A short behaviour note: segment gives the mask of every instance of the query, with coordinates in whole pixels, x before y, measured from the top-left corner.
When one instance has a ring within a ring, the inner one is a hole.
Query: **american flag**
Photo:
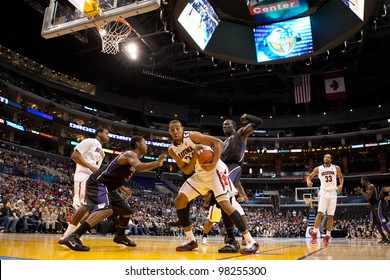
[[[294,90],[295,104],[306,103],[312,102],[311,101],[311,91],[310,80],[310,76],[308,73],[307,75],[297,76],[293,77]]]

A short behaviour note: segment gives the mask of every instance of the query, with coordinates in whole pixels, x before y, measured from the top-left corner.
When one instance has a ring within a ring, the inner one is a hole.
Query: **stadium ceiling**
[[[5,1],[4,11],[10,11],[0,19],[3,29],[0,44],[15,51],[48,67],[83,80],[103,86],[105,90],[136,97],[146,94],[151,98],[170,100],[174,103],[184,99],[195,101],[217,101],[223,99],[230,103],[241,100],[270,102],[275,103],[290,103],[293,89],[292,76],[305,74],[320,75],[325,72],[336,69],[345,69],[346,81],[351,93],[363,88],[387,89],[387,84],[390,61],[390,1],[381,1],[367,25],[342,44],[320,55],[287,63],[263,65],[242,64],[214,58],[190,47],[179,35],[173,22],[172,12],[176,0],[163,1],[160,9],[136,16],[126,18],[136,31],[126,42],[136,42],[140,49],[139,60],[131,60],[122,49],[117,55],[109,55],[101,52],[101,40],[95,28],[91,28],[55,38],[45,39],[41,36],[41,30],[44,10],[49,4],[49,0],[24,0],[20,1]],[[313,79],[313,90],[322,87],[323,79]],[[17,18],[21,26],[9,23]]]

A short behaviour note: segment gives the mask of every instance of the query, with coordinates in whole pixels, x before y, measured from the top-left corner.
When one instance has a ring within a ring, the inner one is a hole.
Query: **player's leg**
[[[207,245],[208,243],[208,239],[207,241],[208,234],[210,231],[212,227],[213,221],[212,223],[209,219],[204,223],[203,228],[202,241],[202,245]]]
[[[75,182],[74,183],[74,191],[73,206],[76,210],[73,216],[71,221],[62,237],[59,239],[58,243],[62,245],[62,242],[65,237],[74,232],[79,224],[80,223],[85,221],[88,216],[88,209],[86,199],[86,181],[77,181]]]
[[[253,239],[244,222],[240,214],[230,201],[230,198],[239,193],[228,176],[227,167],[224,163],[220,161],[216,168],[216,172],[217,176],[213,176],[209,183],[214,193],[216,199],[222,210],[225,211],[239,231],[242,233],[248,245],[240,251],[243,254],[252,254],[258,252],[259,244]]]
[[[315,220],[314,227],[311,240],[311,244],[313,244],[313,245],[317,243],[317,237],[319,229],[320,223],[321,225],[322,218],[327,208],[327,199],[321,194],[321,190],[320,193],[318,195],[318,207],[317,214]]]
[[[176,248],[176,251],[189,251],[197,249],[198,245],[195,237],[191,228],[191,225],[189,212],[188,203],[192,200],[199,195],[205,194],[207,192],[201,193],[195,189],[198,184],[199,186],[199,179],[196,173],[185,181],[179,191],[178,195],[175,200],[175,205],[178,218],[180,225],[182,226],[187,239],[185,244]]]
[[[89,183],[87,190],[87,203],[90,214],[85,222],[84,222],[71,234],[66,237],[63,241],[64,245],[75,251],[89,251],[90,248],[86,246],[81,242],[80,237],[101,221],[109,217],[114,213],[110,206],[110,198],[106,188],[103,184],[99,183],[95,184]]]
[[[218,250],[219,253],[235,253],[239,252],[240,248],[240,244],[236,241],[234,234],[234,225],[232,221],[229,216],[223,211],[221,211],[222,213],[223,222],[226,230],[226,235],[224,239],[224,242],[226,245]]]
[[[238,197],[242,200],[239,202],[246,201],[244,202],[249,202],[249,200],[246,195],[245,191],[240,182],[241,174],[242,176],[242,168],[240,164],[236,163],[229,163],[231,164],[227,164],[227,165],[229,172],[229,177],[233,183],[233,184],[236,188],[238,192]],[[237,203],[236,208],[239,209],[241,208],[242,212],[242,217],[247,227],[247,223],[245,215],[243,210],[240,204],[235,200],[236,201],[232,201],[232,203]],[[246,246],[246,242],[244,237],[242,237],[242,245]],[[231,223],[226,218],[226,222],[229,224]],[[224,222],[225,224],[225,219]]]
[[[390,228],[386,225],[386,221],[382,213],[379,203],[372,206],[372,217],[373,223],[380,234],[382,238],[380,242],[378,243],[385,244],[389,243],[389,237],[390,235],[386,236],[385,231]],[[388,232],[387,232],[388,234],[390,233]]]
[[[336,209],[337,201],[337,194],[334,194],[333,196],[328,199],[328,203],[326,213],[327,213],[327,217],[326,234],[323,240],[323,244],[326,246],[328,245],[331,234],[332,229],[334,220],[334,214]]]
[[[115,243],[122,244],[126,246],[135,247],[137,244],[126,237],[125,232],[128,226],[132,212],[132,210],[128,204],[124,199],[119,193],[117,189],[116,191],[110,192],[110,200],[113,211],[114,214],[109,218],[113,217],[113,218],[119,215],[118,224],[118,228],[115,236],[113,240]]]
[[[232,205],[229,200],[230,199],[226,199],[222,196],[217,196],[219,197],[216,197],[218,202],[224,212],[225,210],[226,214],[228,214],[230,218],[237,228],[243,235],[248,245],[243,249],[240,252],[243,254],[250,254],[257,253],[258,251],[259,245],[253,238],[247,228],[240,214]],[[222,199],[224,200],[219,200]]]
[[[207,218],[207,220],[203,226],[202,245],[206,245],[207,243],[207,236],[210,231],[212,228],[213,223],[219,223],[219,222],[221,219],[221,209],[216,206],[218,205],[214,204],[209,207],[209,212]]]

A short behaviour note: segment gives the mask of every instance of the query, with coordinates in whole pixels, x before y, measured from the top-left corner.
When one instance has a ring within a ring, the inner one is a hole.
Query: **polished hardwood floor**
[[[76,252],[60,246],[57,242],[60,235],[52,234],[31,234],[9,233],[0,233],[0,260],[16,259],[37,260],[390,260],[390,246],[381,244],[376,240],[369,239],[365,240],[352,240],[341,238],[332,238],[328,247],[322,246],[320,238],[317,245],[311,245],[308,238],[295,239],[291,238],[258,238],[260,245],[260,254],[248,255],[242,255],[238,253],[219,254],[217,249],[223,246],[223,239],[219,237],[210,237],[207,245],[201,245],[201,239],[198,238],[199,247],[197,251],[185,252],[176,252],[174,248],[184,242],[184,237],[168,236],[155,237],[151,236],[129,236],[129,238],[137,243],[137,247],[127,247],[112,242],[113,236],[87,235],[83,237],[83,243],[92,249],[88,252]]]

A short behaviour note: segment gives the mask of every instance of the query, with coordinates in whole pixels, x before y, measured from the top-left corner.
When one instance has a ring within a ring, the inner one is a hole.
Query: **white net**
[[[126,21],[122,19],[116,21],[110,22],[102,26],[98,26],[97,28],[101,37],[102,41],[102,52],[109,54],[115,54],[120,51],[119,47],[119,43],[125,39],[130,35],[132,30],[130,24]]]

